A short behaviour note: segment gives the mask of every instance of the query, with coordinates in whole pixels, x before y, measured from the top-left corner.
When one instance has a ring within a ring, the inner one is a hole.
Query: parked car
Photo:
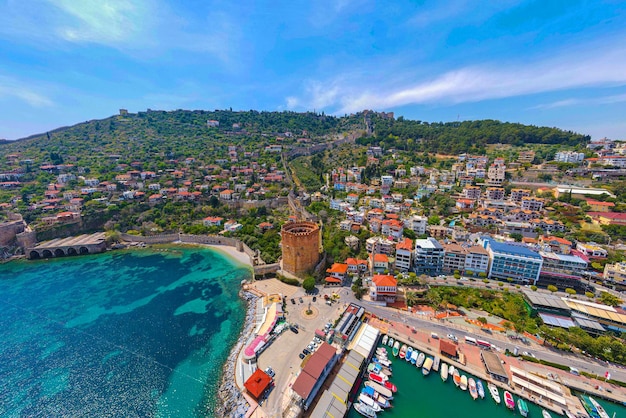
[[[302,305],[303,301],[302,296],[301,298],[300,296],[299,301]]]
[[[316,296],[313,296],[312,301],[315,302],[316,302]]]
[[[304,348],[302,353],[306,355],[310,354],[311,352],[308,348]]]
[[[275,376],[275,372],[271,367],[267,367],[265,370],[265,374],[266,372],[270,377],[274,378]]]
[[[447,334],[447,338],[451,340],[456,342],[457,341],[457,337],[453,334]]]
[[[299,333],[298,329],[294,326],[291,326],[290,329],[293,333],[297,334]]]
[[[295,305],[296,303],[294,299],[293,298],[289,299],[291,300],[291,303]]]
[[[303,359],[307,356],[303,353],[299,353],[299,358],[301,359]]]

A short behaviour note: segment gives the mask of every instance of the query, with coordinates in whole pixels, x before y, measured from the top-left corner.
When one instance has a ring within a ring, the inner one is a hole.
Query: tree
[[[315,278],[311,276],[310,276],[303,280],[302,286],[306,291],[308,293],[312,291],[315,287]]]
[[[572,295],[570,296],[576,295],[576,293],[577,293],[575,289],[571,288],[566,288],[565,291],[568,295]]]
[[[433,215],[428,218],[428,224],[431,225],[439,225],[440,223],[440,217],[436,215]]]
[[[621,305],[622,301],[621,299],[614,295],[604,291],[602,292],[601,292],[599,297],[599,301],[603,304],[611,306],[617,306]]]
[[[553,293],[559,290],[558,289],[556,286],[552,285],[548,285],[547,287],[547,291],[548,290]]]
[[[595,296],[593,292],[591,292],[587,291],[586,293],[585,291],[585,295],[586,297],[591,299],[595,297],[593,296]]]
[[[483,325],[486,325],[488,321],[487,320],[485,317],[478,317],[477,320],[479,322]]]
[[[513,239],[517,242],[521,242],[523,238],[522,234],[518,233],[511,233],[510,236]]]

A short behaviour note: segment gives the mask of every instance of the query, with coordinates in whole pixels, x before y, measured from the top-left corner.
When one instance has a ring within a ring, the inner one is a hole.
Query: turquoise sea
[[[487,392],[484,399],[473,400],[468,391],[462,391],[453,384],[451,376],[444,383],[438,373],[433,371],[427,376],[423,376],[421,370],[402,359],[394,358],[391,354],[391,349],[388,348],[388,357],[393,361],[393,375],[390,379],[398,388],[398,392],[394,396],[392,403],[392,408],[378,414],[378,418],[412,418],[416,417],[437,418],[464,417],[521,417],[517,409],[514,413],[505,407],[503,401],[499,406],[494,402],[487,390],[486,383],[483,383]],[[600,401],[611,417],[616,411],[616,418],[626,418],[626,408],[603,401]],[[529,417],[542,418],[541,407],[527,402],[529,407]],[[347,417],[352,418],[362,417],[352,407]],[[503,392],[500,390],[502,401],[504,398]],[[557,414],[551,413],[554,418],[557,418]]]
[[[245,304],[237,297],[241,280],[251,277],[250,270],[218,252],[209,249],[171,246],[160,249],[109,252],[105,254],[37,261],[17,261],[0,265],[0,417],[183,417],[212,416],[222,366],[238,336],[245,318]]]

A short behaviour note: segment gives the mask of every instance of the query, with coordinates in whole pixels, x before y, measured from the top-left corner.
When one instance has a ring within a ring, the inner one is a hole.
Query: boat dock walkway
[[[562,406],[555,403],[547,397],[536,396],[520,385],[507,384],[495,380],[488,376],[480,357],[480,348],[460,342],[458,347],[466,361],[462,362],[443,355],[439,352],[439,339],[431,339],[430,335],[418,330],[414,333],[402,323],[387,322],[374,318],[370,320],[370,324],[377,327],[384,333],[405,344],[409,345],[430,356],[441,356],[442,361],[481,379],[486,382],[491,382],[503,390],[507,390],[513,394],[557,414],[562,415]],[[579,399],[564,387],[562,394],[568,409],[577,416],[588,416]],[[528,365],[527,361],[520,364],[517,358],[504,357],[504,366],[512,383],[511,366],[523,369]],[[543,371],[543,375],[547,374],[544,368]]]

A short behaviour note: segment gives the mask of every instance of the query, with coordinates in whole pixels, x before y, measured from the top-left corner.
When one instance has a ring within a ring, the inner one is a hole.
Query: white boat
[[[527,404],[524,399],[523,400],[520,396],[517,401],[517,403],[518,409],[522,417],[527,417],[529,413],[529,410]]]
[[[422,368],[422,372],[424,376],[427,376],[430,372],[433,364],[433,360],[431,357],[427,357]]]
[[[473,377],[470,377],[468,380],[468,384],[469,390],[471,397],[475,400],[478,398],[478,394],[476,386],[476,383]]]
[[[433,361],[433,365],[432,369],[436,372],[440,371],[439,370],[440,364],[440,358],[439,356],[435,356]]]
[[[387,335],[383,336],[382,340],[382,344],[385,345],[386,345],[389,337],[390,336]]]
[[[456,368],[452,365],[450,365],[448,369],[448,374],[449,376],[453,376],[455,369]]]
[[[366,387],[370,387],[375,390],[375,391],[389,400],[393,400],[393,395],[392,391],[384,386],[372,381],[367,380],[369,381],[364,382]]]
[[[502,403],[501,402],[501,399],[497,386],[490,382],[488,384],[488,388],[491,395],[494,401],[498,404]]]
[[[423,364],[426,357],[424,353],[420,353],[416,361],[416,367],[421,368]]]
[[[609,418],[608,414],[605,410],[595,399],[590,396],[588,396],[588,398],[590,402],[593,406],[600,418]]]
[[[542,414],[543,418],[551,418],[551,417],[550,413],[543,409],[542,410]]]
[[[484,399],[485,395],[484,387],[482,382],[479,378],[478,380],[477,378],[476,383],[478,394],[481,398],[482,399]]]
[[[370,407],[364,404],[359,402],[360,403],[355,403],[354,406],[355,410],[361,414],[362,415],[368,418],[377,418],[376,411],[375,411]]]
[[[448,375],[448,371],[449,371],[447,363],[442,363],[441,365],[441,369],[440,374],[443,382],[447,381]]]
[[[459,384],[460,389],[464,391],[467,390],[468,386],[468,379],[466,375],[462,375],[461,377],[460,386]]]
[[[375,360],[377,362],[384,367],[390,370],[391,372],[391,361],[384,357],[376,357]]]
[[[384,347],[378,347],[376,351],[376,353],[378,357],[383,357],[381,356],[387,357],[388,355],[387,349]]]
[[[409,363],[414,349],[410,346],[409,345],[406,351],[405,358],[405,360]]]
[[[358,398],[359,402],[360,402],[368,406],[374,410],[374,412],[378,412],[382,411],[382,407],[373,399],[369,397],[365,394],[363,393],[364,392],[360,393]]]
[[[395,341],[393,345],[392,352],[393,356],[396,357],[398,356],[400,348],[400,343],[397,341]]]
[[[411,355],[410,362],[412,364],[416,364],[416,362],[418,357],[418,353],[420,353],[415,349],[414,349]]]
[[[388,341],[388,347],[392,347],[394,344],[394,340],[391,336]]]
[[[461,377],[459,372],[458,369],[454,369],[454,371],[452,375],[453,377],[453,381],[456,387],[459,387],[461,382]]]
[[[401,348],[400,347],[399,356],[400,359],[404,359],[406,355],[407,349],[408,348],[406,344],[403,344]]]
[[[390,407],[391,405],[388,399],[376,392],[372,387],[367,386],[362,389],[361,394],[366,396],[374,401],[379,407],[384,409]],[[372,407],[375,409],[376,411],[376,407]]]

